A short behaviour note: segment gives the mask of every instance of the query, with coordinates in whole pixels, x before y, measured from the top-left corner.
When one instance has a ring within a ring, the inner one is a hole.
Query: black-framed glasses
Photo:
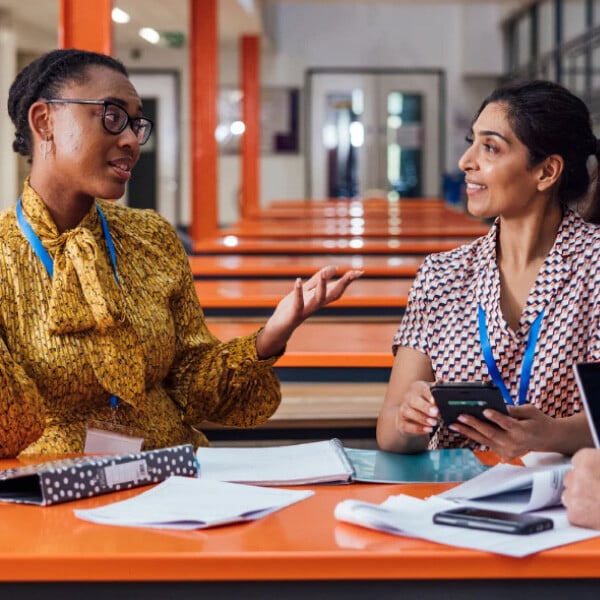
[[[102,124],[105,130],[111,134],[117,135],[124,131],[129,123],[140,145],[144,145],[148,140],[151,134],[153,127],[152,121],[146,117],[131,117],[122,107],[107,100],[97,100],[65,99],[55,98],[53,99],[43,99],[47,103],[83,104],[103,106],[102,119]]]

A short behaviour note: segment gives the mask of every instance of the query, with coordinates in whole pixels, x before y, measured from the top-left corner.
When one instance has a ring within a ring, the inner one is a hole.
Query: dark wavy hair
[[[127,70],[121,62],[109,56],[98,53],[74,49],[57,49],[43,55],[29,64],[18,74],[10,88],[8,99],[8,113],[15,127],[15,138],[13,142],[13,150],[18,153],[31,159],[32,155],[32,137],[28,122],[28,112],[32,104],[41,98],[49,98],[59,96],[64,85],[71,83],[84,83],[88,77],[88,67],[93,66],[104,66],[128,76]]]
[[[558,197],[563,204],[575,203],[585,197],[591,182],[587,167],[587,162],[590,155],[598,156],[600,148],[592,129],[590,113],[584,102],[560,84],[554,82],[538,80],[513,83],[496,89],[484,100],[477,114],[476,118],[489,103],[501,103],[506,107],[508,120],[517,138],[527,147],[529,154],[529,166],[533,167],[552,154],[560,155],[565,163],[558,187]],[[583,215],[589,221],[600,222],[600,199],[597,193]]]

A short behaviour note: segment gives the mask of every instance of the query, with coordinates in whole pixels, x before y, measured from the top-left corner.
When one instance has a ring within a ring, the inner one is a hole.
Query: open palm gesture
[[[304,283],[298,278],[295,282],[293,290],[282,299],[260,333],[257,339],[257,349],[259,356],[263,358],[277,354],[283,349],[294,330],[305,320],[319,309],[339,299],[350,284],[362,275],[363,271],[353,270],[347,271],[342,277],[334,279],[338,267],[330,265],[320,270]]]

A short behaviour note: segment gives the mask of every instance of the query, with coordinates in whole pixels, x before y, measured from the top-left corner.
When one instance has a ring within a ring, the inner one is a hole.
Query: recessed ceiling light
[[[152,28],[146,27],[139,30],[139,36],[150,43],[154,44],[158,44],[160,40],[160,36],[159,32]]]
[[[129,14],[121,9],[114,7],[111,14],[113,22],[121,24],[129,23],[131,19]]]

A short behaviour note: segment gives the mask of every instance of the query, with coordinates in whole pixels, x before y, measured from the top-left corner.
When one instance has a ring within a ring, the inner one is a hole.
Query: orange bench
[[[207,316],[248,316],[269,314],[275,308],[279,301],[293,289],[293,282],[285,280],[239,279],[207,280],[195,280],[195,286],[201,304]],[[321,310],[329,315],[380,316],[390,315],[398,318],[406,306],[408,299],[408,293],[412,284],[412,279],[358,279],[346,291],[340,299]]]
[[[285,354],[276,362],[279,368],[305,368],[390,369],[393,362],[391,347],[393,338],[400,321],[355,321],[349,322],[312,319],[305,322],[295,331],[289,342]],[[222,341],[250,334],[256,330],[262,323],[254,321],[222,321],[208,318],[208,325],[211,332]]]
[[[341,432],[359,437],[372,439],[378,413],[383,400],[393,360],[391,345],[398,322],[350,322],[309,320],[296,330],[289,342],[285,353],[275,365],[275,370],[282,382],[282,403],[270,420],[258,429],[245,432],[207,423],[201,427],[209,432],[209,439],[262,439],[287,435],[295,439],[304,436],[314,436],[321,431],[330,437]],[[252,333],[260,324],[255,322],[209,321],[209,329],[222,341]]]

